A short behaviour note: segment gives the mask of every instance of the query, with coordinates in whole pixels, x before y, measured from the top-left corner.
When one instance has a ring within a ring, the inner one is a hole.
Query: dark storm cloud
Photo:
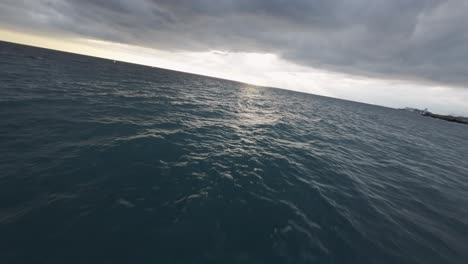
[[[435,81],[466,86],[468,82],[468,1],[460,0],[259,0],[113,0],[41,0],[29,1],[3,0],[0,4],[0,23],[5,27],[60,35],[69,34],[162,49],[197,51],[219,50],[274,53],[288,60],[305,65],[355,74]]]

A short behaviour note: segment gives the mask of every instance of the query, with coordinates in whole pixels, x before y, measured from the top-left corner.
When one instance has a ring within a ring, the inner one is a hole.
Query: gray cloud
[[[360,75],[442,82],[460,86],[467,86],[468,82],[468,2],[463,0],[259,0],[113,0],[36,0],[27,1],[3,0],[0,4],[0,25],[11,29],[35,31],[43,34],[74,35],[161,49],[197,51],[218,50],[256,52],[271,52],[296,63],[325,69]]]

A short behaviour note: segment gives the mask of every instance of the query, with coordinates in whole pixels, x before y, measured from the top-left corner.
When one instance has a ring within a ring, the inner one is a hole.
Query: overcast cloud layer
[[[167,50],[202,51],[213,50],[273,53],[295,63],[318,68],[359,75],[438,82],[463,87],[468,87],[468,1],[462,0],[228,0],[34,0],[0,0],[0,25],[10,29],[62,36],[67,35],[85,37]]]

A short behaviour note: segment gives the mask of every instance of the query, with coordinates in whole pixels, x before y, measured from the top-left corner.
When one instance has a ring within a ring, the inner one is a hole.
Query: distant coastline
[[[430,117],[447,121],[452,122],[463,124],[467,124],[468,126],[468,118],[466,117],[455,116],[447,115],[441,115],[432,113],[427,110],[428,109],[422,110],[414,108],[404,108],[399,110],[403,110],[420,114],[420,115]]]

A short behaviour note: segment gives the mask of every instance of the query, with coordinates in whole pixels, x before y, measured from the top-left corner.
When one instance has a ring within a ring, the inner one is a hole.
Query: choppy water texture
[[[408,112],[275,89],[256,87],[228,81],[2,43],[0,55],[0,263],[425,263],[468,263],[468,126],[423,117]]]

